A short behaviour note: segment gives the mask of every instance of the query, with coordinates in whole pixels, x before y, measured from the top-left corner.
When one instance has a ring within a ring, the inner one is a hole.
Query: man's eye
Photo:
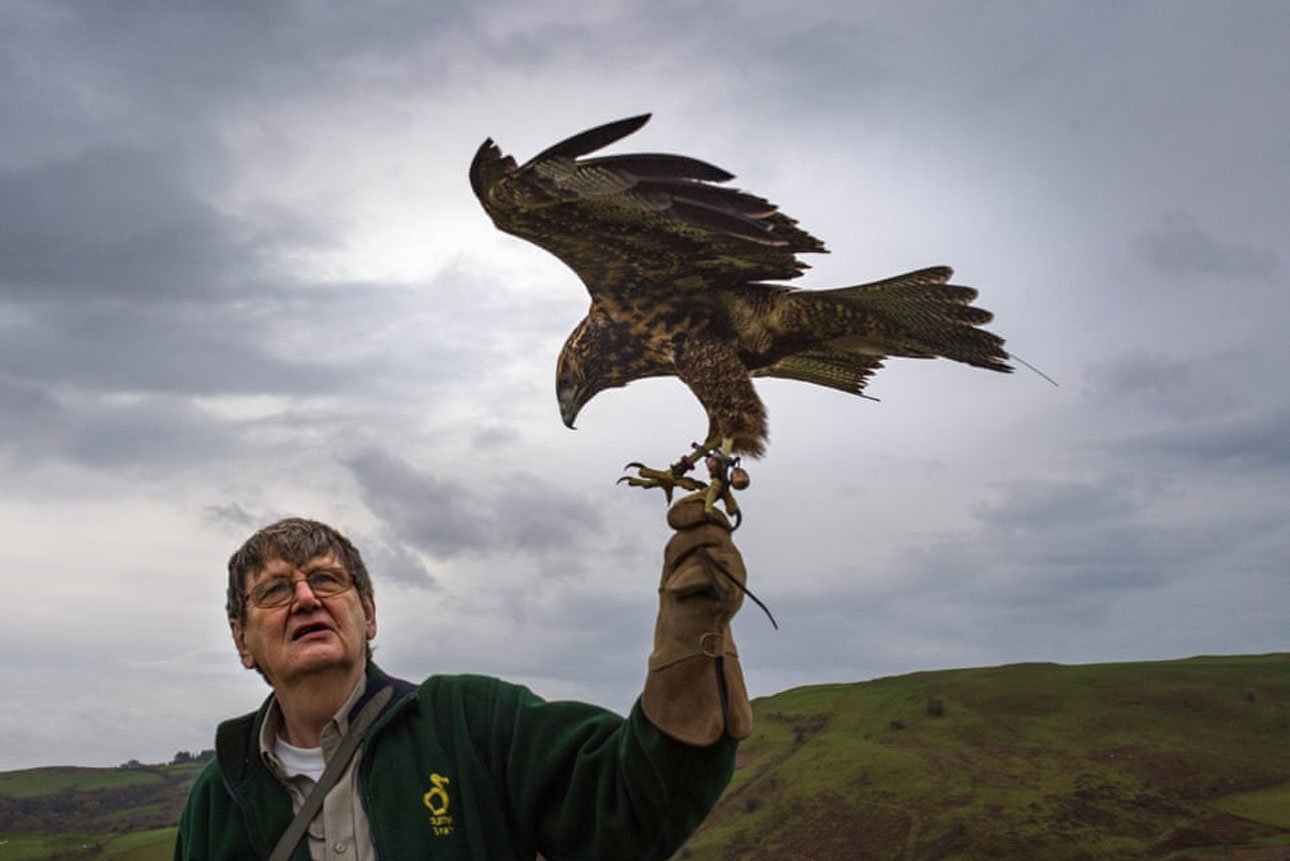
[[[312,573],[308,578],[311,588],[323,590],[335,589],[343,585],[343,581],[340,575],[336,572],[324,570]]]
[[[292,587],[290,581],[284,578],[275,578],[260,585],[257,589],[257,597],[261,600],[270,600],[288,595],[292,592]]]

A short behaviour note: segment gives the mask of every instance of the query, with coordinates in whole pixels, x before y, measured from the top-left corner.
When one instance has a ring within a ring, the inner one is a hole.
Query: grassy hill
[[[686,861],[798,861],[834,859],[1020,859],[1044,861],[1161,858],[1177,861],[1287,861],[1290,857],[1290,654],[1080,666],[1038,664],[920,673],[853,684],[798,688],[754,702],[755,732],[742,746],[735,779],[707,823],[677,857]],[[168,859],[175,821],[198,764],[122,769],[49,768],[0,773],[0,860],[59,858]]]
[[[1290,655],[1200,658],[1169,662],[1080,666],[1026,664],[994,668],[922,673],[855,684],[799,688],[755,702],[755,733],[742,747],[736,777],[707,823],[677,857],[693,861],[777,859],[987,859],[1290,858]]]
[[[98,858],[125,861],[158,861],[171,857],[174,831],[188,788],[202,767],[198,762],[126,768],[47,767],[0,773],[0,861],[57,858]]]
[[[3,834],[0,838],[0,859],[19,861],[34,861],[38,859],[110,859],[114,861],[169,861],[173,854],[175,827],[148,829],[112,835],[93,835],[74,833]]]

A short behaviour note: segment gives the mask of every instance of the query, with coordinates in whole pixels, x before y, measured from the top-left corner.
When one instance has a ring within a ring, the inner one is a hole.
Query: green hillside
[[[755,733],[743,746],[735,779],[709,820],[677,857],[689,861],[777,859],[945,859],[1290,858],[1290,852],[1255,848],[1290,845],[1290,655],[1198,658],[1171,662],[1078,666],[1027,664],[984,669],[919,673],[856,684],[803,687],[755,702]]]
[[[1042,664],[920,673],[859,683],[799,688],[757,701],[754,735],[743,744],[735,779],[707,823],[677,857],[686,861],[796,861],[836,859],[1040,859],[1137,859],[1279,861],[1290,859],[1290,654],[1076,667]],[[50,858],[167,859],[181,803],[199,764],[122,769],[49,768],[0,773],[0,861]]]
[[[7,834],[0,836],[0,859],[19,861],[36,861],[40,859],[103,859],[107,861],[169,861],[173,854],[175,827],[148,829],[113,835],[89,835],[73,833]]]
[[[124,861],[158,861],[171,857],[174,829],[189,787],[203,765],[195,763],[117,768],[47,767],[0,773],[0,861],[59,858],[97,858]]]

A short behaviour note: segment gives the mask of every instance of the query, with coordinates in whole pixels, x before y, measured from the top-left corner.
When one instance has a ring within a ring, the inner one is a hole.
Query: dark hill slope
[[[202,766],[193,763],[115,768],[47,767],[0,773],[0,840],[21,833],[76,833],[80,834],[123,833],[165,827],[177,823],[189,787]],[[14,856],[5,848],[0,848],[0,859]]]
[[[1209,657],[1167,662],[1077,666],[1034,664],[914,674],[859,683],[798,688],[755,702],[755,734],[743,745],[736,777],[709,821],[677,857],[694,861],[713,859],[945,859],[1290,858],[1290,848],[1251,851],[1250,847],[1290,846],[1290,654],[1241,657]],[[1224,847],[1246,847],[1235,856]]]

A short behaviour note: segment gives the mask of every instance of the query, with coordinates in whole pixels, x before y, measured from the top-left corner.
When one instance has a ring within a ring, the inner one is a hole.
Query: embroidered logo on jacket
[[[446,788],[450,781],[449,777],[434,773],[430,773],[429,778],[432,788],[423,795],[423,803],[430,813],[429,819],[433,834],[437,836],[445,836],[451,834],[453,829],[453,818],[448,812],[450,805],[450,797]]]

